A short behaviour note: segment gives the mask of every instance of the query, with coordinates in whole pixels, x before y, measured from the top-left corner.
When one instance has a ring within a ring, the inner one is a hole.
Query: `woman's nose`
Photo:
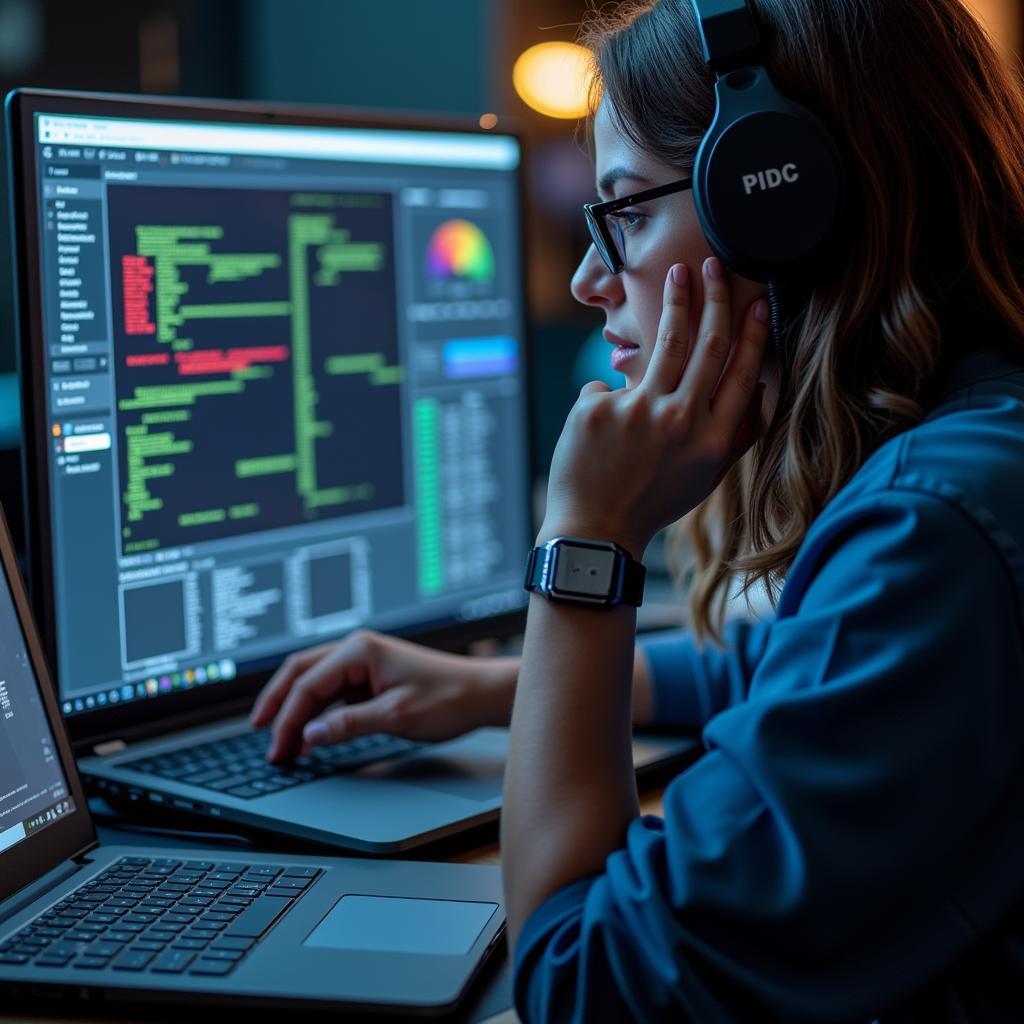
[[[620,275],[612,275],[597,252],[595,247],[592,243],[588,248],[573,276],[570,287],[571,293],[576,300],[583,304],[603,307],[615,304],[621,297],[622,287]]]

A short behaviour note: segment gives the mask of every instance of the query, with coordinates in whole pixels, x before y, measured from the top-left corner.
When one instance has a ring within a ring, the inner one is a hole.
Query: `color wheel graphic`
[[[493,250],[487,237],[477,225],[465,219],[454,219],[442,223],[433,233],[428,244],[427,259],[428,275],[435,280],[458,279],[476,282],[490,282],[494,276],[494,259]]]

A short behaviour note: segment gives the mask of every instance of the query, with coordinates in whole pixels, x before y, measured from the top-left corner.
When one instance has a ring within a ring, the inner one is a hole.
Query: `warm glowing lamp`
[[[583,47],[573,43],[550,41],[532,46],[520,55],[513,68],[513,84],[520,98],[533,109],[547,116],[566,119],[578,119],[588,114],[588,80],[591,63],[591,53]]]

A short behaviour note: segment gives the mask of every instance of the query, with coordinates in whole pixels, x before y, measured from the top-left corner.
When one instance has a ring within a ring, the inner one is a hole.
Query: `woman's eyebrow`
[[[635,181],[639,184],[648,186],[652,184],[651,180],[626,166],[617,166],[606,172],[598,182],[598,192],[603,195],[611,195],[615,184],[620,181],[625,180]]]

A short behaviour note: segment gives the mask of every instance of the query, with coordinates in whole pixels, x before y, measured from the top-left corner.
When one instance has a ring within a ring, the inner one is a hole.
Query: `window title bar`
[[[327,159],[369,163],[412,164],[505,170],[517,168],[520,158],[518,141],[508,136],[481,136],[429,131],[349,128],[317,128],[283,125],[264,126],[217,123],[84,118],[41,114],[37,115],[37,141],[45,144]]]

